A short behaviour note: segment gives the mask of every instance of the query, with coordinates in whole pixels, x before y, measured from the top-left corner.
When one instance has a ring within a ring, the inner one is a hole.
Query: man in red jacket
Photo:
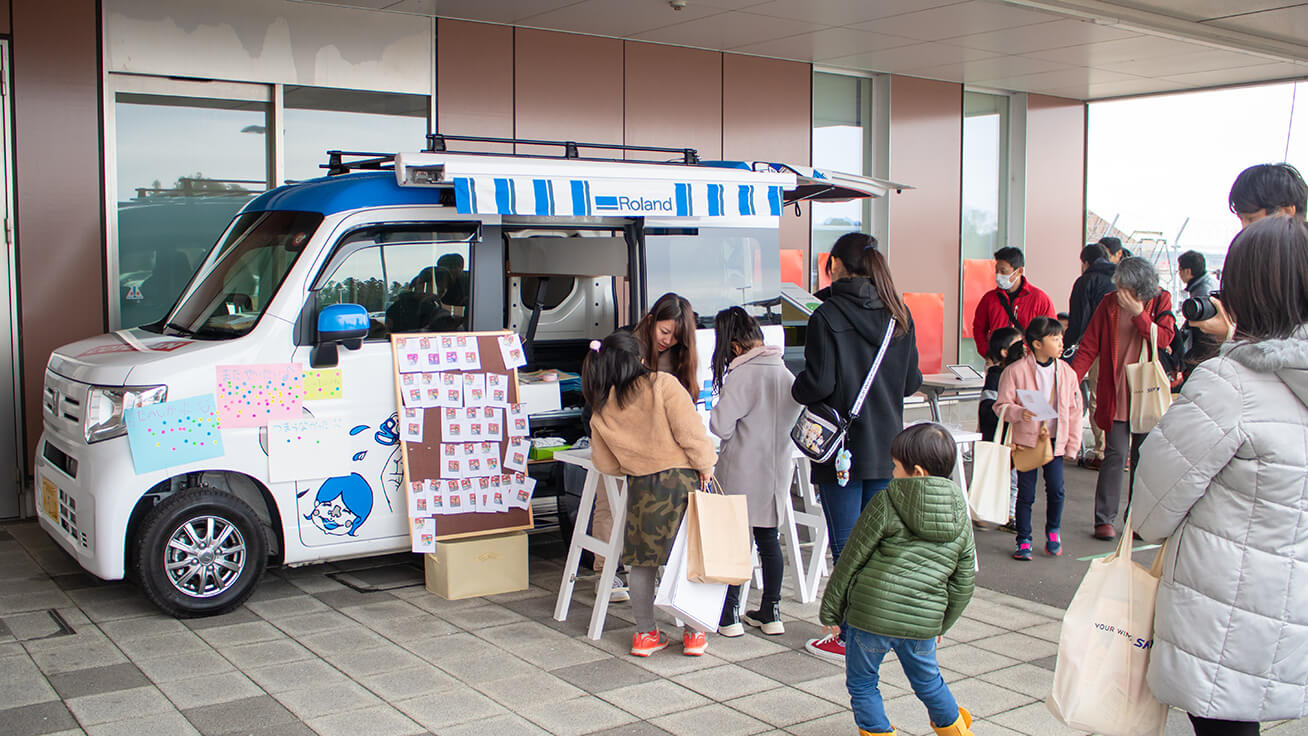
[[[1037,315],[1056,319],[1055,307],[1047,293],[1029,283],[1024,277],[1024,254],[1019,248],[1005,247],[995,252],[997,288],[986,293],[978,303],[973,322],[973,333],[978,353],[984,356],[987,352],[991,333],[999,328],[1012,325],[1022,332]]]

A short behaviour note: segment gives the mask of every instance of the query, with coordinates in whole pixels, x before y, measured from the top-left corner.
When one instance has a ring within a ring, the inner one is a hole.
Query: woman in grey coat
[[[789,492],[794,452],[788,433],[802,408],[790,397],[794,378],[784,364],[781,348],[764,344],[763,334],[756,320],[738,306],[718,312],[715,319],[715,347],[713,359],[713,385],[719,397],[710,414],[710,431],[722,440],[715,475],[727,493],[746,495],[749,518],[763,571],[762,603],[759,609],[745,613],[744,622],[771,636],[785,633],[778,609],[784,565],[778,537],[777,495]],[[738,636],[744,633],[739,612],[739,586],[728,588],[718,632],[726,636]]]
[[[1142,446],[1132,511],[1133,524],[1145,540],[1169,539],[1155,615],[1155,640],[1147,679],[1158,700],[1187,710],[1198,735],[1240,736],[1259,733],[1259,722],[1308,716],[1308,228],[1301,219],[1279,216],[1256,222],[1237,236],[1227,255],[1222,302],[1238,325],[1237,340],[1226,345],[1220,355],[1197,366],[1180,397]]]

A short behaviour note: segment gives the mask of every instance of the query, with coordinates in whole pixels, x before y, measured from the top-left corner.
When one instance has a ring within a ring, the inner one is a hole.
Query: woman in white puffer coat
[[[1228,253],[1221,301],[1238,326],[1235,341],[1228,341],[1220,355],[1197,366],[1174,405],[1142,445],[1131,512],[1137,532],[1146,540],[1169,539],[1155,617],[1155,641],[1147,678],[1158,700],[1188,711],[1198,736],[1258,734],[1259,722],[1308,716],[1308,228],[1301,219],[1276,215],[1252,224],[1235,238]]]

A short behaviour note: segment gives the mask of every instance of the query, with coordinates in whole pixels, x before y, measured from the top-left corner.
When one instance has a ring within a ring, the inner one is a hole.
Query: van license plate
[[[58,521],[59,516],[58,511],[58,489],[52,482],[42,477],[41,485],[42,487],[42,509],[49,518],[54,521]]]

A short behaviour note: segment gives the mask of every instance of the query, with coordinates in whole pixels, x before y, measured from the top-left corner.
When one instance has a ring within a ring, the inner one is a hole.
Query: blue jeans
[[[1046,492],[1046,513],[1045,534],[1056,533],[1060,530],[1062,509],[1064,504],[1064,458],[1057,456],[1043,467]],[[1016,512],[1017,543],[1032,542],[1032,514],[1038,473],[1041,469],[1018,473],[1018,492]]]
[[[864,507],[877,494],[888,486],[890,479],[851,480],[844,488],[835,483],[819,484],[820,499],[823,512],[827,522],[829,540],[833,561],[838,561],[841,552]]]
[[[861,730],[873,733],[888,733],[892,731],[879,689],[879,668],[885,656],[892,651],[896,652],[902,668],[919,700],[925,705],[933,725],[944,727],[953,724],[960,716],[957,702],[940,674],[936,658],[936,639],[920,640],[884,637],[849,626],[846,642],[846,681],[856,724]]]
[[[890,479],[851,480],[844,488],[835,483],[819,484],[820,499],[824,515],[827,521],[829,542],[834,564],[838,559],[863,509],[874,496],[888,486]],[[842,641],[849,628],[842,623]]]

